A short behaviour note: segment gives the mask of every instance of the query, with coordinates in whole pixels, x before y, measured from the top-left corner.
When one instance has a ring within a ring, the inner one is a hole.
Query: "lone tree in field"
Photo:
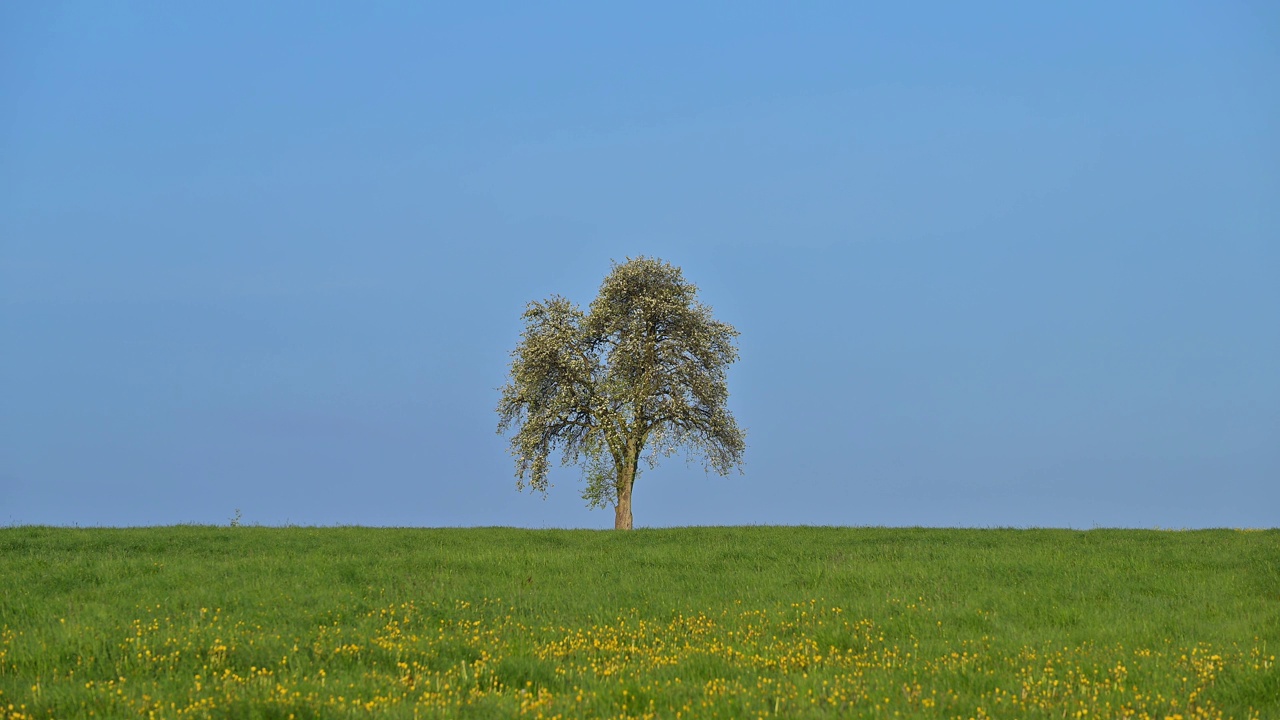
[[[641,257],[614,265],[587,313],[559,295],[527,305],[521,342],[512,355],[509,381],[501,390],[499,433],[517,428],[509,449],[516,459],[517,488],[547,492],[548,457],[558,449],[565,464],[582,464],[585,486],[582,495],[591,507],[615,506],[615,529],[632,529],[632,492],[643,454],[651,468],[660,456],[669,456],[682,447],[704,457],[707,467],[723,475],[741,465],[745,435],[727,409],[726,367],[737,359],[735,340],[739,333],[730,325],[712,319],[711,310],[696,300],[697,287],[685,281],[680,269],[657,259]]]

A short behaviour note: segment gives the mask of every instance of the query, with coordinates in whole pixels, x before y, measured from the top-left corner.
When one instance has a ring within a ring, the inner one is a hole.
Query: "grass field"
[[[0,528],[0,716],[8,718],[498,718],[511,717],[702,718],[1280,718],[1280,531],[986,530],[749,527],[642,530],[631,533],[549,530],[181,527],[137,529]]]

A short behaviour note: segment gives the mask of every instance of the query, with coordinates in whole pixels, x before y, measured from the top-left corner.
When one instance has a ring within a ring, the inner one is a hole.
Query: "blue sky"
[[[585,509],[575,468],[556,470],[549,498],[519,494],[494,410],[525,303],[558,292],[585,306],[614,261],[645,254],[680,265],[718,317],[741,330],[741,361],[730,370],[731,408],[749,435],[743,474],[722,478],[676,457],[641,475],[635,494],[636,525],[759,524],[984,526],[1271,527],[1280,525],[1280,76],[1280,11],[1272,2],[549,4],[427,3],[4,3],[0,14],[0,524],[137,525],[226,522],[239,507],[246,523],[612,527],[612,512]]]

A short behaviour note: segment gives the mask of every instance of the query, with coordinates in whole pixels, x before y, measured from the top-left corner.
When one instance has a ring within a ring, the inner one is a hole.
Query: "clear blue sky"
[[[675,457],[638,480],[636,525],[765,524],[984,526],[1273,527],[1280,522],[1280,5],[1271,2],[1158,2],[1123,3],[156,3],[32,2],[0,4],[0,524],[125,525],[226,522],[239,507],[246,523],[612,527],[612,512],[585,509],[575,468],[558,469],[550,498],[519,494],[494,410],[525,303],[557,292],[586,305],[614,260],[649,254],[681,266],[718,317],[741,330],[741,361],[730,370],[731,408],[749,433],[744,474],[721,478]]]

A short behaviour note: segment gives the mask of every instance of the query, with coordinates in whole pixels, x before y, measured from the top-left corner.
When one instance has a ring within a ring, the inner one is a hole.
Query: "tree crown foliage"
[[[558,450],[565,464],[582,464],[586,486],[582,495],[593,506],[615,505],[624,494],[628,504],[638,459],[644,451],[650,465],[682,448],[702,457],[707,468],[724,475],[740,464],[745,447],[744,434],[725,405],[728,397],[726,367],[738,358],[736,339],[739,334],[731,325],[713,319],[710,309],[697,301],[697,287],[685,280],[680,269],[661,260],[641,257],[614,264],[587,313],[559,295],[530,303],[524,312],[525,330],[512,354],[509,382],[501,389],[499,433],[515,428],[510,448],[515,459],[519,487],[547,491],[549,457]]]

